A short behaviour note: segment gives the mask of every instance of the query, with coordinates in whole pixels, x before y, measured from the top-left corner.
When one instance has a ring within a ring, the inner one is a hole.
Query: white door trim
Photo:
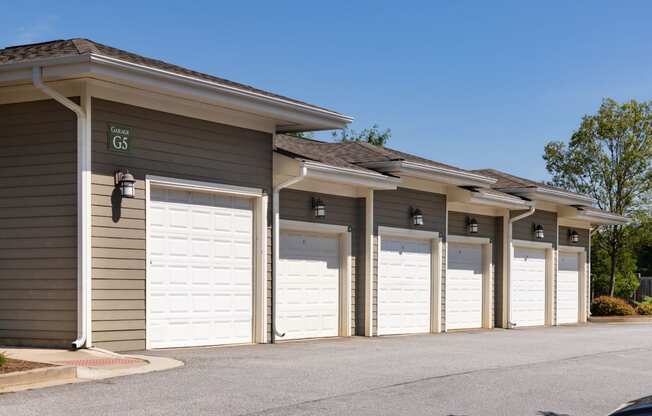
[[[517,239],[511,241],[514,246],[531,248],[538,249],[551,249],[553,248],[553,244],[549,242],[530,241],[526,240],[515,240]]]
[[[449,243],[454,242],[452,243],[473,244],[480,244],[482,245],[487,244],[491,244],[491,240],[488,238],[480,237],[464,236],[452,235],[448,235],[447,242]]]
[[[559,252],[572,253],[577,253],[579,257],[579,301],[579,310],[578,322],[583,323],[587,322],[588,318],[588,293],[589,271],[587,264],[587,259],[588,257],[586,247],[561,245],[557,248]]]
[[[378,226],[377,247],[376,252],[378,268],[377,275],[377,279],[380,277],[381,271],[380,267],[381,263],[380,259],[381,249],[381,239],[383,235],[393,237],[430,240],[431,244],[431,290],[430,333],[437,333],[441,332],[441,289],[442,255],[442,242],[439,237],[439,233],[434,231],[419,230],[382,226]]]
[[[339,316],[339,336],[351,336],[351,313],[352,291],[352,274],[351,233],[348,226],[288,220],[279,220],[280,231],[294,231],[323,234],[333,234],[339,236],[340,250],[340,271]]]
[[[393,227],[382,226],[378,226],[378,235],[384,235],[403,238],[424,239],[439,239],[439,233],[434,231],[419,230],[411,229],[405,229]]]
[[[574,246],[560,245],[558,248],[559,251],[562,252],[581,253],[586,251],[587,250],[583,247],[579,246]]]
[[[493,259],[493,244],[489,238],[464,236],[448,235],[447,242],[447,248],[446,253],[449,254],[448,243],[473,244],[477,244],[482,246],[482,267],[483,271],[482,296],[482,328],[489,329],[494,327],[492,317],[493,303],[493,275],[492,271]],[[448,260],[447,262],[447,271],[448,269]],[[448,299],[448,294],[446,298]]]
[[[151,291],[150,284],[150,250],[149,246],[150,234],[150,199],[152,186],[200,192],[219,193],[253,199],[254,223],[253,238],[254,242],[253,265],[254,274],[253,279],[253,327],[252,339],[254,343],[267,343],[267,212],[268,198],[263,189],[232,186],[230,185],[149,175],[145,175],[146,253],[146,300],[145,309],[146,321],[145,330],[146,349],[151,349],[151,342],[147,328],[150,317],[150,295]]]

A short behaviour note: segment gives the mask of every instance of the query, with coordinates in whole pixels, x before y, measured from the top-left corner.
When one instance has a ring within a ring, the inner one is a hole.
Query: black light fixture
[[[534,225],[534,235],[536,239],[541,240],[544,238],[544,229],[543,225],[539,224],[538,225]]]
[[[325,205],[321,199],[320,198],[316,198],[312,197],[312,203],[313,211],[315,218],[323,219],[326,215],[326,209]]]
[[[135,180],[133,176],[129,171],[125,169],[126,170],[116,170],[114,173],[114,186],[119,187],[121,196],[125,198],[135,198]]]
[[[573,244],[575,244],[579,243],[580,237],[578,232],[574,230],[570,230],[568,235],[569,237],[570,242]]]
[[[473,234],[477,234],[479,231],[479,225],[476,219],[474,218],[470,218],[470,220],[467,216],[467,229],[468,233]]]
[[[423,215],[422,211],[418,208],[411,208],[412,225],[417,226],[423,226],[424,222]]]

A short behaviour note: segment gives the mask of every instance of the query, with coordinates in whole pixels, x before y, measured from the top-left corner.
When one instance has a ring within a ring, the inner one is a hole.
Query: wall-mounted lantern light
[[[570,230],[568,235],[569,237],[569,241],[574,244],[575,244],[579,243],[580,237],[578,232],[574,230]]]
[[[316,218],[321,219],[325,218],[326,214],[326,209],[325,205],[321,199],[319,198],[312,198],[312,206],[315,219]]]
[[[133,176],[129,171],[125,169],[126,170],[118,170],[114,172],[114,185],[119,188],[121,193],[122,197],[127,198],[135,198],[135,180]]]
[[[544,229],[543,225],[539,224],[534,226],[534,237],[539,240],[542,240],[544,237]]]
[[[467,228],[467,232],[471,234],[477,234],[479,231],[479,225],[476,219],[474,218],[470,218],[470,220],[467,216],[467,222],[466,224]]]
[[[423,215],[422,211],[418,208],[411,208],[412,225],[417,226],[423,226],[424,222]]]

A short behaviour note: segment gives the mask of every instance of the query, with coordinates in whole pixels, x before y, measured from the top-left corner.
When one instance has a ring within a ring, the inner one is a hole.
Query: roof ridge
[[[74,46],[77,50],[79,54],[92,53],[99,53],[96,46],[94,41],[84,38],[73,38],[69,40]]]

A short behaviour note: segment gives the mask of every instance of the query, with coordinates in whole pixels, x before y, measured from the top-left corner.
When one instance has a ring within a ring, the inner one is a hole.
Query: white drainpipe
[[[503,304],[507,306],[504,311],[507,319],[503,318],[503,322],[506,322],[509,329],[516,325],[510,321],[511,317],[511,301],[510,297],[511,287],[511,271],[513,254],[512,237],[512,224],[515,222],[530,216],[534,214],[536,209],[532,204],[526,212],[515,217],[509,219],[508,230],[508,238],[507,245],[508,251],[507,256],[509,264],[505,268],[507,271],[507,278],[504,286],[505,288],[503,294],[505,300]]]
[[[273,188],[272,202],[273,204],[273,243],[272,284],[272,327],[271,340],[273,344],[276,340],[276,336],[282,337],[286,334],[277,332],[276,323],[276,302],[277,298],[276,293],[279,257],[280,239],[280,191],[284,188],[288,187],[304,179],[307,173],[307,168],[303,165],[300,169],[299,176],[291,178],[279,184]]]
[[[90,218],[87,195],[90,191],[86,185],[88,174],[89,176],[88,166],[90,158],[90,150],[86,140],[87,124],[88,118],[86,112],[82,107],[43,83],[42,74],[42,67],[34,66],[32,72],[32,81],[34,86],[45,94],[63,105],[75,113],[77,117],[77,198],[78,202],[77,215],[78,238],[77,243],[77,289],[78,293],[77,320],[77,339],[71,344],[74,349],[83,347],[87,342],[88,320],[88,293],[90,286],[90,264],[88,260],[89,240],[88,226]]]

